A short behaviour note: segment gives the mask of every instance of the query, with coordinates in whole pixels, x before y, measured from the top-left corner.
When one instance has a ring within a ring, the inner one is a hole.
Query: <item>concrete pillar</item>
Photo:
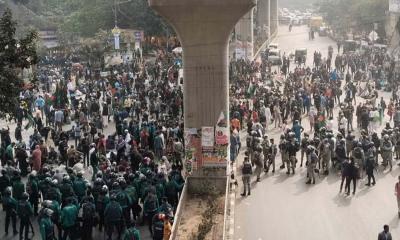
[[[258,23],[264,38],[264,34],[266,35],[265,38],[269,39],[269,34],[270,14],[270,0],[258,0],[257,5],[257,21]]]
[[[278,31],[278,25],[279,21],[278,16],[279,18],[278,9],[278,0],[270,0],[270,33],[272,34]]]
[[[219,117],[221,112],[229,113],[228,90],[229,86],[228,79],[228,41],[232,30],[238,20],[255,5],[254,0],[149,0],[150,6],[170,23],[176,31],[182,44],[183,52],[184,90],[184,120],[185,128],[200,128],[206,126],[215,126]]]
[[[242,43],[243,51],[244,51],[246,56],[250,59],[253,57],[254,41],[254,13],[253,9],[245,14],[239,21],[235,26],[236,40]]]

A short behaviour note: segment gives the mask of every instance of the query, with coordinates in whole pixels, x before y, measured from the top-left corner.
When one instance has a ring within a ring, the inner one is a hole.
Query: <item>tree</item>
[[[3,15],[0,19],[0,118],[4,118],[8,115],[13,115],[18,104],[18,100],[19,94],[24,84],[23,80],[18,76],[20,71],[25,68],[28,68],[32,65],[37,63],[36,46],[37,33],[34,31],[30,31],[23,39],[16,39],[15,34],[17,23],[12,18],[12,14],[10,9],[6,9]]]

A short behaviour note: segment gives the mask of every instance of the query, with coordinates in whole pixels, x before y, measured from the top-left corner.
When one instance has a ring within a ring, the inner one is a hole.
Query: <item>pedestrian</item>
[[[250,186],[251,176],[253,172],[251,163],[250,162],[248,157],[246,157],[245,156],[244,161],[241,169],[242,171],[243,190],[242,196],[246,196],[246,189],[247,191],[247,195],[249,195],[251,194],[251,190]]]
[[[24,192],[22,195],[21,199],[18,203],[17,208],[17,213],[20,220],[20,227],[19,232],[20,236],[20,240],[25,239],[25,240],[29,240],[28,235],[31,224],[30,218],[33,216],[33,209],[31,205],[28,201],[29,197],[28,193]]]
[[[56,239],[54,233],[54,224],[52,221],[51,216],[53,215],[53,211],[52,210],[48,208],[44,208],[43,211],[44,213],[39,220],[39,226],[42,239],[43,240],[54,240]]]
[[[400,176],[398,177],[398,181],[395,185],[395,194],[397,199],[398,211],[398,216],[400,219]]]
[[[379,240],[392,240],[392,237],[390,232],[389,231],[389,226],[385,224],[383,227],[384,229],[380,234],[379,232],[378,239]]]
[[[118,234],[118,239],[121,237],[122,229],[123,218],[122,209],[120,205],[117,201],[116,196],[117,195],[113,194],[110,197],[110,201],[107,205],[104,212],[104,217],[106,230],[107,238],[109,240],[113,239],[112,238],[113,233],[114,229],[116,229]]]
[[[122,239],[123,240],[140,240],[141,238],[140,232],[139,231],[136,227],[136,223],[135,221],[131,221],[128,225],[126,229],[123,234]]]
[[[3,209],[6,213],[5,218],[5,234],[7,237],[10,223],[11,221],[13,231],[13,235],[19,234],[18,233],[16,227],[17,206],[17,202],[11,195],[11,187],[8,187],[4,190],[2,199]]]
[[[345,190],[347,195],[350,195],[350,185],[352,181],[353,183],[353,195],[354,195],[356,191],[357,179],[357,169],[355,165],[355,162],[353,156],[352,158],[351,156],[350,161],[347,171],[348,171],[348,175],[346,177],[346,181]]]
[[[71,240],[76,239],[76,235],[77,227],[76,229],[77,224],[78,210],[77,206],[73,203],[73,199],[71,197],[66,200],[66,205],[61,211],[60,219],[62,228],[63,230],[62,240],[66,240],[69,237]]]

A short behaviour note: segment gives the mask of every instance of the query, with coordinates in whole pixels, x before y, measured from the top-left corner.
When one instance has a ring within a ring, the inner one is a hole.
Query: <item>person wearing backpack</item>
[[[243,193],[242,192],[241,196],[246,196],[246,188],[249,196],[251,192],[250,186],[251,176],[253,172],[251,163],[250,162],[248,157],[245,157],[244,160],[242,167],[242,176],[243,186],[244,184]]]
[[[7,187],[4,191],[4,195],[2,199],[3,209],[6,213],[5,220],[5,233],[6,237],[8,235],[8,231],[9,225],[11,220],[13,231],[14,236],[18,233],[16,229],[16,216],[17,202],[11,195],[11,187]]]
[[[29,176],[27,184],[27,191],[29,195],[29,201],[33,207],[34,211],[34,215],[37,216],[38,214],[38,205],[40,196],[39,191],[38,183],[36,175],[36,171],[33,171]]]
[[[122,208],[124,220],[125,224],[127,224],[132,221],[131,220],[130,214],[131,204],[132,202],[127,192],[126,191],[126,186],[127,186],[126,182],[123,178],[119,180],[119,183],[121,187],[121,189],[117,194],[117,200]]]
[[[83,240],[88,240],[92,239],[92,230],[95,223],[95,216],[96,212],[93,197],[89,196],[91,197],[86,197],[81,201],[83,201],[82,206],[82,219],[81,238]]]
[[[105,209],[107,205],[110,201],[108,194],[108,189],[107,185],[103,185],[101,190],[97,198],[96,199],[95,205],[97,214],[98,214],[99,220],[99,231],[101,232],[103,228],[104,224],[104,215]]]
[[[156,213],[152,218],[152,239],[155,240],[163,240],[164,238],[164,224],[165,214],[161,213]]]
[[[141,236],[139,231],[136,227],[135,221],[131,221],[129,224],[122,237],[122,240],[141,240]]]
[[[112,194],[110,198],[110,203],[108,203],[106,207],[104,212],[105,222],[107,237],[108,240],[111,240],[114,229],[115,228],[117,229],[118,235],[118,240],[121,236],[122,229],[121,225],[123,217],[122,209],[120,205],[117,201],[117,198],[115,194]]]
[[[149,229],[152,236],[153,234],[153,229],[152,224],[153,216],[156,214],[159,207],[159,205],[157,197],[155,193],[153,192],[149,192],[144,200],[143,209],[144,207],[144,217],[146,221],[149,225]]]
[[[82,172],[78,172],[77,175],[77,177],[73,183],[73,189],[75,193],[78,198],[79,203],[80,202],[86,194],[87,187],[85,179],[83,178],[83,174]]]
[[[28,237],[29,230],[30,224],[31,226],[30,218],[33,214],[33,209],[29,201],[28,202],[29,197],[29,193],[23,192],[21,198],[22,199],[18,202],[17,209],[17,214],[20,219],[20,240],[22,240],[24,235],[24,239],[26,240],[30,239]]]

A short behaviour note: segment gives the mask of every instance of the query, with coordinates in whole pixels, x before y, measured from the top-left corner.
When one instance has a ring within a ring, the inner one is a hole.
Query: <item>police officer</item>
[[[256,182],[260,182],[260,176],[262,171],[263,165],[263,159],[262,148],[260,144],[259,144],[255,147],[253,156],[254,158],[254,163],[256,166],[255,172],[257,176]]]
[[[385,167],[386,168],[389,163],[390,169],[391,171],[392,169],[392,151],[393,147],[392,143],[388,134],[386,134],[383,136],[383,140],[381,146],[381,155],[383,160],[383,164]]]
[[[320,157],[322,161],[322,169],[325,175],[328,175],[329,173],[329,164],[331,160],[331,145],[329,142],[328,138],[326,138],[321,142],[320,149]]]
[[[17,202],[11,195],[11,187],[7,187],[4,191],[4,196],[2,197],[3,209],[6,213],[5,220],[5,233],[6,237],[8,234],[8,230],[10,222],[11,220],[14,235],[18,234],[18,233],[16,229]]]
[[[143,208],[144,212],[144,216],[146,220],[149,225],[149,230],[152,235],[153,235],[153,231],[152,224],[153,216],[157,213],[159,206],[158,200],[156,195],[154,189],[150,189],[148,193],[144,200]]]
[[[58,201],[54,200],[45,200],[42,204],[43,209],[48,209],[52,210],[51,219],[53,225],[56,225],[58,233],[58,239],[62,239],[62,228],[60,220],[60,216],[61,212],[60,204]]]
[[[17,171],[15,171],[14,174],[14,176],[12,180],[13,183],[12,188],[12,194],[13,196],[17,201],[22,200],[22,196],[25,191],[25,186],[22,182],[21,180],[20,173]],[[29,195],[28,196],[29,198]]]
[[[107,239],[110,240],[112,239],[112,233],[113,235],[114,228],[116,228],[118,233],[118,239],[121,237],[123,216],[122,211],[122,209],[120,205],[117,201],[116,195],[111,195],[110,197],[110,201],[107,205],[104,212],[105,223],[107,236]]]
[[[270,141],[269,151],[268,156],[268,160],[266,172],[268,173],[271,165],[272,165],[272,173],[276,172],[275,171],[275,160],[278,150],[276,144],[274,143],[274,139],[271,138]]]
[[[122,235],[122,240],[140,240],[141,238],[140,232],[139,231],[136,227],[136,225],[135,221],[131,221],[128,225],[127,229],[124,232],[123,237]]]
[[[290,174],[290,169],[292,169],[292,174],[295,174],[295,169],[297,160],[296,159],[296,154],[299,150],[300,149],[300,145],[298,142],[295,137],[295,133],[294,132],[290,132],[288,138],[289,138],[287,142],[287,155],[288,153],[287,162],[287,170],[286,174]]]
[[[287,146],[287,142],[284,134],[283,133],[280,137],[279,148],[281,154],[282,166],[281,164],[280,169],[284,169],[285,168],[285,164],[287,161],[288,157]]]
[[[250,186],[251,176],[253,171],[252,168],[251,164],[248,157],[245,157],[244,160],[241,170],[242,170],[242,175],[243,187],[243,194],[242,192],[241,196],[246,196],[246,188],[249,196],[251,192]]]
[[[88,196],[83,198],[82,203],[83,201],[81,208],[82,206],[82,240],[88,240],[92,239],[92,230],[95,223],[95,218],[96,212],[94,203],[94,200],[92,196]]]
[[[362,172],[364,168],[365,160],[365,155],[364,151],[362,147],[362,143],[360,142],[358,142],[352,152],[351,155],[354,159],[355,166],[357,170],[359,175],[362,176]]]
[[[78,198],[78,201],[81,202],[83,198],[86,194],[87,187],[87,183],[85,179],[83,177],[83,171],[82,173],[81,171],[77,173],[77,177],[73,183],[73,188],[74,192]]]
[[[102,231],[104,224],[104,212],[106,207],[110,201],[108,193],[108,189],[107,185],[103,185],[101,190],[96,200],[95,201],[96,212],[97,212],[99,219],[99,231]]]
[[[34,215],[37,216],[38,214],[38,206],[40,194],[39,196],[39,190],[38,183],[36,175],[36,171],[31,171],[33,172],[29,175],[27,185],[27,191],[29,195],[29,201],[33,207],[34,211]]]
[[[366,154],[366,158],[365,167],[366,173],[368,177],[368,183],[364,185],[369,186],[370,186],[371,182],[371,178],[373,180],[372,185],[375,185],[376,181],[375,180],[374,174],[375,162],[375,158],[376,152],[375,147],[373,142],[372,141],[369,145],[369,148]]]
[[[303,159],[306,154],[307,149],[310,144],[309,134],[305,133],[304,132],[304,137],[305,138],[301,139],[301,160],[300,167],[302,167],[303,163]],[[307,156],[306,157],[307,159]]]
[[[76,229],[77,220],[78,214],[78,209],[76,205],[72,203],[74,201],[72,197],[70,197],[66,199],[66,206],[61,210],[61,214],[60,219],[63,230],[63,233],[62,240],[66,240],[68,236],[71,239],[75,239]]]
[[[40,218],[39,223],[40,231],[42,238],[42,240],[53,240],[55,239],[54,230],[54,224],[51,219],[53,212],[52,210],[48,208],[44,208],[43,211],[44,215]]]
[[[28,202],[29,197],[29,193],[23,192],[21,198],[21,199],[18,203],[17,208],[17,212],[18,216],[20,219],[20,240],[24,239],[23,238],[23,236],[25,240],[28,240],[29,227],[31,226],[30,218],[32,217],[33,213],[33,209],[29,201]]]
[[[269,143],[268,136],[266,135],[264,135],[263,140],[262,144],[261,142],[262,148],[262,150],[264,162],[264,171],[267,172],[268,161],[269,157]]]
[[[315,184],[315,176],[314,171],[316,167],[318,161],[318,157],[316,153],[315,152],[315,148],[312,146],[308,146],[306,150],[306,156],[307,162],[306,160],[307,172],[308,182],[307,180],[306,184]]]

